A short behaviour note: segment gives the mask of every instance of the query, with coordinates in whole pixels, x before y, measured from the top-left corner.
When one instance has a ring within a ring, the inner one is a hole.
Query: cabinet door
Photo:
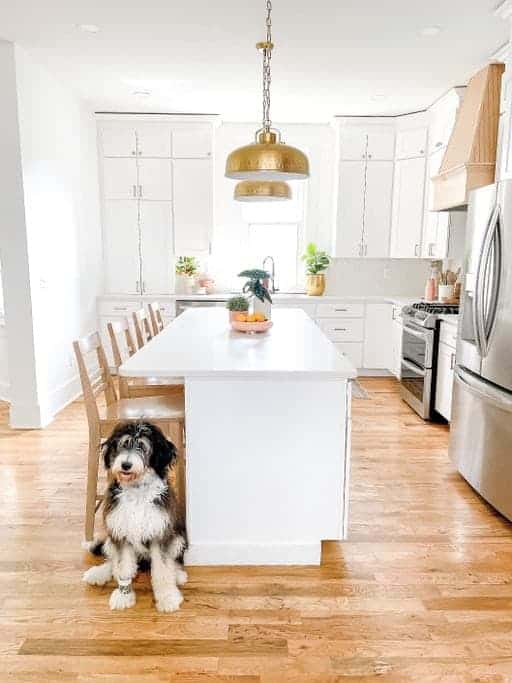
[[[132,201],[105,201],[104,206],[103,236],[104,252],[104,272],[106,292],[116,294],[140,294],[140,268],[139,245],[138,202]]]
[[[137,124],[137,157],[163,158],[171,158],[171,126],[161,122],[141,122]]]
[[[410,258],[421,256],[421,242],[424,211],[425,164],[425,158],[419,158],[397,161],[395,167],[391,253],[391,258]]]
[[[445,258],[448,252],[449,230],[449,224],[450,216],[449,212],[436,212],[430,210],[433,196],[433,185],[432,178],[438,174],[444,155],[445,150],[441,148],[434,153],[427,159],[425,191],[425,207],[424,228],[422,242],[422,256],[426,258]]]
[[[422,156],[424,156],[426,152],[427,134],[427,128],[423,126],[422,127],[414,128],[408,130],[398,131],[396,138],[396,159],[404,159]]]
[[[173,262],[172,237],[172,203],[157,201],[140,201],[140,210],[141,259],[142,263],[142,294],[170,294]]]
[[[339,257],[362,257],[362,246],[364,211],[365,173],[366,161],[341,161],[339,165],[339,181],[335,255]]]
[[[213,172],[211,160],[203,159],[180,159],[173,161],[174,224],[174,254],[179,255],[186,255],[190,253],[209,251],[213,222]]]
[[[386,160],[391,161],[394,159],[395,139],[395,134],[394,130],[387,128],[369,127],[368,132],[367,158],[373,160]]]
[[[452,391],[453,389],[453,371],[455,360],[455,349],[440,341],[438,349],[438,357],[435,396],[435,408],[446,420],[450,421],[451,417]]]
[[[135,159],[119,158],[105,158],[103,161],[103,187],[104,197],[106,200],[123,199],[130,199],[135,200],[137,193],[137,164]]]
[[[391,223],[393,168],[393,161],[368,161],[366,172],[366,188],[364,220],[363,252],[365,256],[385,258],[389,257]]]
[[[173,195],[172,190],[172,163],[170,159],[143,158],[138,160],[138,194],[141,199],[148,200],[153,200],[170,201]]]
[[[392,340],[391,336],[392,328],[392,305],[388,304],[368,303],[366,307],[365,329],[364,342],[364,354],[363,367],[369,369],[390,369],[392,362]]]
[[[199,126],[190,126],[186,128],[176,128],[173,132],[173,139],[172,152],[174,158],[208,158],[212,156],[212,140],[213,138],[211,126]]]
[[[343,160],[360,160],[366,158],[367,148],[367,132],[365,128],[350,127],[340,130],[340,158]]]
[[[136,157],[136,142],[135,125],[132,123],[124,123],[117,120],[112,122],[102,122],[99,127],[101,144],[103,156],[108,157]]]

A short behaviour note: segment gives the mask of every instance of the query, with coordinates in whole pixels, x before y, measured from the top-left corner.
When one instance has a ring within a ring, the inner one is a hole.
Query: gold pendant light
[[[234,193],[234,199],[238,201],[248,202],[269,201],[281,201],[291,199],[292,194],[290,186],[286,183],[281,181],[242,181],[236,185]]]
[[[273,46],[271,32],[271,15],[272,7],[271,0],[266,0],[267,11],[266,22],[266,40],[256,44],[257,49],[262,50],[263,60],[263,113],[262,128],[256,131],[254,143],[235,150],[227,157],[225,175],[229,178],[256,181],[275,181],[302,180],[309,177],[309,163],[305,154],[298,149],[283,143],[279,131],[273,128],[270,118],[270,86],[271,78],[270,65]]]

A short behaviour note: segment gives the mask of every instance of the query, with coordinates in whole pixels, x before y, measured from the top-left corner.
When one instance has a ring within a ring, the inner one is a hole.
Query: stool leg
[[[92,433],[89,437],[88,466],[87,471],[86,506],[85,515],[85,541],[92,541],[94,536],[94,526],[95,518],[99,460],[100,448],[100,439],[99,434]]]
[[[174,432],[175,438],[175,445],[177,449],[176,476],[176,481],[178,508],[179,513],[184,522],[186,519],[186,461],[184,441],[184,424],[181,422],[176,425]]]

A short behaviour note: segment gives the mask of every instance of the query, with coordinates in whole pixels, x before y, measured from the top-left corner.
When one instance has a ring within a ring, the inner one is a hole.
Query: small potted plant
[[[260,269],[247,269],[239,273],[238,276],[249,278],[243,287],[243,293],[249,293],[251,296],[252,309],[254,314],[262,313],[268,321],[271,316],[271,308],[272,300],[268,289],[265,285],[265,281],[269,281],[270,275],[267,271]]]
[[[306,294],[312,296],[320,296],[324,294],[326,285],[325,278],[325,272],[330,264],[330,258],[325,251],[318,250],[317,246],[313,243],[308,243],[305,254],[301,257],[306,265]]]
[[[188,294],[193,293],[196,285],[196,279],[199,269],[199,265],[196,258],[192,256],[181,256],[176,259],[175,269],[176,275],[176,282],[175,287],[176,293],[183,294]]]
[[[226,305],[230,315],[230,321],[235,320],[245,321],[246,320],[249,308],[249,303],[248,299],[244,296],[235,296],[227,300]]]

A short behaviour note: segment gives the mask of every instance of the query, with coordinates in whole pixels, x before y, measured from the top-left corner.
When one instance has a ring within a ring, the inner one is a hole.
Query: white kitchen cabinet
[[[137,157],[164,158],[171,158],[171,147],[172,130],[169,124],[162,122],[149,122],[137,122],[136,128],[137,138]]]
[[[148,200],[170,201],[173,197],[172,178],[172,164],[171,160],[154,158],[142,158],[137,161],[138,167],[138,195],[141,199]]]
[[[445,151],[444,149],[439,149],[428,157],[426,169],[425,204],[424,230],[422,241],[422,256],[426,258],[432,258],[441,259],[446,257],[448,252],[449,234],[450,216],[450,212],[438,212],[430,210],[432,204],[433,192],[433,184],[432,179],[439,171]]]
[[[341,354],[346,356],[357,370],[363,367],[363,344],[359,342],[335,342],[334,344],[335,346]]]
[[[340,159],[345,160],[353,160],[353,161],[365,159],[367,151],[367,131],[364,127],[348,126],[340,130],[339,137],[339,141]]]
[[[393,162],[387,161],[368,161],[366,171],[363,231],[363,255],[367,257],[387,257],[389,253],[389,248],[391,225],[392,203],[393,169]]]
[[[138,191],[138,186],[137,163],[135,159],[125,158],[105,158],[103,161],[103,186],[104,198],[108,200],[125,199],[135,199]]]
[[[135,157],[137,153],[137,143],[135,126],[133,122],[111,121],[113,122],[103,122],[99,130],[99,135],[101,146],[102,156],[107,157]]]
[[[395,130],[389,126],[376,127],[370,126],[367,131],[367,158],[374,161],[380,160],[385,161],[392,161],[394,157],[395,141]]]
[[[391,339],[391,364],[390,369],[393,375],[399,380],[401,376],[402,337],[403,331],[403,323],[401,315],[401,306],[393,305],[392,310]]]
[[[368,303],[366,307],[363,363],[363,367],[369,369],[389,369],[391,365],[391,327],[392,319],[391,312],[392,306],[387,303]]]
[[[172,202],[150,201],[141,201],[139,212],[141,268],[142,293],[147,295],[152,294],[165,294],[170,290],[173,264],[172,231]]]
[[[212,134],[210,126],[196,126],[193,128],[178,128],[174,130],[173,137],[173,157],[177,159],[182,158],[208,158],[212,156]]]
[[[391,242],[391,258],[412,258],[421,256],[421,246],[424,211],[425,169],[425,157],[418,157],[413,159],[398,160],[395,165],[392,227]]]
[[[441,341],[438,346],[438,354],[436,384],[435,395],[435,408],[446,420],[450,421],[451,417],[452,396],[455,361],[455,348]]]
[[[176,255],[185,255],[196,252],[208,252],[210,247],[213,219],[213,177],[211,159],[174,159],[173,164],[174,229],[174,250]]]
[[[352,319],[352,318],[327,318],[318,320],[318,324],[327,337],[334,342],[362,342],[364,338],[364,320],[361,318]]]
[[[341,161],[339,165],[339,177],[337,217],[335,247],[335,257],[362,257],[363,222],[364,218],[366,161]]]
[[[434,103],[429,109],[428,114],[429,118],[428,149],[428,153],[431,154],[442,149],[446,149],[455,123],[457,114],[463,95],[465,88],[453,88],[449,92]]]
[[[416,157],[425,156],[427,143],[427,125],[420,125],[417,127],[397,131],[396,139],[396,159],[407,159]]]
[[[138,202],[134,201],[119,200],[104,202],[103,220],[104,274],[106,292],[111,293],[121,293],[136,294],[140,293],[140,283],[141,277],[139,251],[139,217]]]

